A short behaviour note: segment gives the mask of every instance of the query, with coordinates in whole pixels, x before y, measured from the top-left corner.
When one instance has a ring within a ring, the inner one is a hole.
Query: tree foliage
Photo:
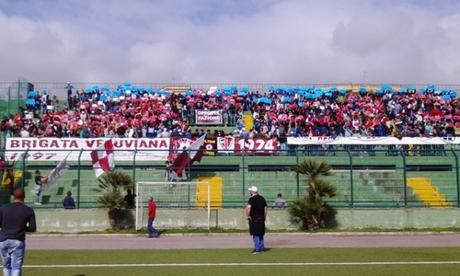
[[[124,172],[119,170],[114,170],[116,171],[107,172],[98,178],[98,187],[93,189],[93,191],[100,193],[97,202],[104,208],[108,209],[108,215],[112,228],[117,224],[117,219],[125,208],[126,207],[123,194],[121,194],[125,192],[133,186],[133,181],[131,177]]]
[[[307,191],[307,195],[299,198],[290,203],[288,209],[292,222],[300,225],[304,230],[308,229],[315,230],[321,227],[325,227],[327,223],[333,221],[335,218],[336,213],[335,209],[327,204],[324,198],[333,198],[336,194],[336,188],[328,182],[320,178],[332,175],[331,166],[325,162],[319,162],[310,159],[304,160],[294,169],[294,171],[307,176],[305,182],[305,186]]]

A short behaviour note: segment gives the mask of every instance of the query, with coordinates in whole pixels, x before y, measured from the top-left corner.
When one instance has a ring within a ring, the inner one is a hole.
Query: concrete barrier
[[[339,209],[337,215],[338,229],[362,228],[400,229],[409,228],[437,228],[460,227],[460,209],[454,208],[403,208],[399,209]],[[100,231],[110,228],[106,209],[55,210],[39,209],[36,212],[38,232],[61,232],[70,233],[90,231]],[[155,226],[162,228],[197,227],[207,227],[207,215],[205,211],[197,210],[169,209],[158,209]],[[247,223],[242,209],[218,209],[211,212],[211,227],[218,227],[230,229],[247,229]],[[286,210],[275,210],[269,209],[266,225],[269,229],[296,229],[296,226],[291,224]]]

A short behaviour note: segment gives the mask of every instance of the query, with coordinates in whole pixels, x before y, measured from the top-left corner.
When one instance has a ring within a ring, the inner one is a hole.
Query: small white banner
[[[222,124],[222,114],[220,110],[197,110],[195,111],[196,117],[196,124],[199,125],[218,125]]]
[[[395,137],[339,137],[335,138],[329,137],[288,137],[287,142],[291,145],[437,145],[460,144],[460,137],[452,137],[448,138],[440,137],[429,138],[417,137],[406,137],[399,139]]]

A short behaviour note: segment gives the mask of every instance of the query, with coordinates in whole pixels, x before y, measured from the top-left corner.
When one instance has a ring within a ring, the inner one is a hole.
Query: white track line
[[[409,261],[405,262],[322,262],[316,263],[310,262],[298,263],[300,262],[292,263],[164,263],[142,264],[83,264],[43,265],[24,265],[25,268],[89,268],[122,267],[191,267],[236,266],[352,266],[387,265],[430,265],[434,264],[437,265],[460,264],[460,261]]]

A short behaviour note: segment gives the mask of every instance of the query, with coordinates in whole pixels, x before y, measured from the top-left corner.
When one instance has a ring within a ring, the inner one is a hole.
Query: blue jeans
[[[0,247],[3,264],[3,276],[20,276],[21,274],[23,262],[25,251],[25,243],[24,241],[8,239],[0,243]]]
[[[264,247],[264,236],[253,235],[254,246],[254,250],[257,252],[263,252],[265,248]]]
[[[153,224],[154,218],[148,218],[147,230],[148,232],[149,237],[153,237],[154,233],[155,234],[159,232],[153,227]]]

